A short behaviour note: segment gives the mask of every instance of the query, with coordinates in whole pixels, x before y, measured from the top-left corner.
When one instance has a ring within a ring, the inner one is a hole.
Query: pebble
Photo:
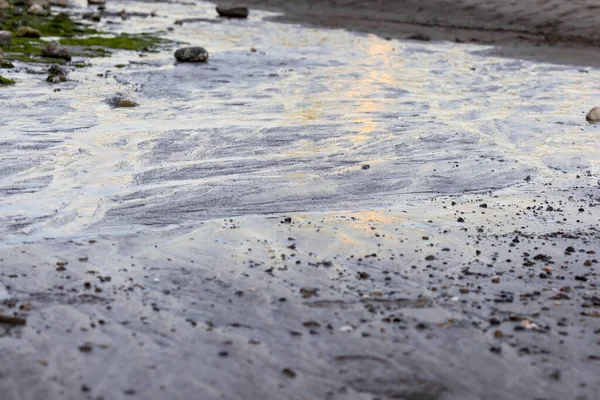
[[[34,4],[29,8],[27,12],[30,14],[38,16],[46,16],[48,13],[48,11],[38,4]]]
[[[88,0],[88,5],[104,5],[106,4],[106,0]]]
[[[118,95],[111,98],[106,99],[106,103],[108,103],[111,107],[116,108],[126,108],[137,107],[138,105],[137,103],[130,99],[121,95]]]
[[[39,30],[26,26],[20,26],[15,33],[17,37],[36,38],[40,38],[41,34]]]
[[[41,53],[42,57],[55,58],[63,59],[67,61],[71,61],[71,57],[67,48],[63,46],[57,41],[52,41],[43,48]]]
[[[190,47],[178,49],[174,54],[175,58],[180,62],[206,62],[209,56],[207,51],[202,47],[197,46],[193,47]]]
[[[599,122],[600,120],[600,107],[595,107],[587,114],[586,119],[587,121],[592,123]]]
[[[45,9],[48,9],[50,6],[50,4],[48,0],[25,0],[24,3],[25,6],[29,8],[30,7],[34,5],[38,5]]]
[[[48,70],[49,75],[47,79],[46,79],[48,82],[56,84],[56,83],[65,82],[67,79],[66,74],[67,76],[68,72],[57,65],[52,65]]]
[[[219,15],[219,16],[223,17],[232,18],[247,18],[249,14],[249,11],[247,7],[216,7],[216,10]]]
[[[83,15],[83,18],[86,19],[96,22],[99,22],[101,19],[101,13],[96,11],[96,12],[87,13]]]
[[[0,31],[0,46],[7,46],[11,45],[12,39],[12,33],[8,31]]]

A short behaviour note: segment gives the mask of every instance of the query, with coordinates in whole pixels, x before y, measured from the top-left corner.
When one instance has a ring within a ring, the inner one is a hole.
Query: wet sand
[[[372,33],[398,39],[414,37],[432,40],[468,42],[494,45],[493,55],[530,59],[538,61],[565,64],[600,65],[600,57],[597,50],[600,45],[600,19],[599,6],[595,0],[568,1],[562,0],[529,0],[517,1],[493,0],[489,1],[473,0],[427,0],[423,1],[367,0],[311,0],[297,1],[275,0],[250,0],[245,2],[253,7],[284,13],[271,19],[282,22],[307,23],[334,28],[339,28]],[[228,0],[223,0],[215,2],[224,5],[233,4]]]
[[[247,21],[217,19],[213,4],[154,3],[158,18],[113,19],[103,29],[132,32],[164,29],[166,38],[206,46],[211,54],[208,65],[174,64],[173,47],[142,56],[123,50],[70,73],[68,82],[52,87],[23,65],[5,74],[19,83],[0,91],[3,112],[0,168],[0,390],[3,399],[464,399],[595,399],[600,389],[600,295],[598,291],[600,126],[586,123],[584,114],[599,103],[600,71],[595,64],[564,59],[556,63],[509,55],[509,48],[564,56],[563,49],[526,41],[495,46],[449,40],[417,41],[360,29],[327,29],[317,24],[284,23],[278,14],[253,9]],[[104,99],[123,92],[141,105],[135,109],[111,109]],[[109,10],[148,11],[148,2],[114,2]],[[174,25],[181,18],[195,18],[199,21]]]

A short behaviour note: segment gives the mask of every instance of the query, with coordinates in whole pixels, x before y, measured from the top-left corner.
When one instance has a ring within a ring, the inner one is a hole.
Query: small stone
[[[460,216],[457,220],[458,223],[463,223],[466,221],[461,217]]]
[[[432,39],[428,36],[423,34],[415,34],[408,37],[406,38],[410,40],[425,41],[429,41]]]
[[[52,0],[51,3],[52,6],[62,7],[63,8],[67,8],[68,6],[68,0]]]
[[[361,167],[363,170],[367,170],[370,169],[370,165],[366,164]]]
[[[296,373],[296,372],[291,369],[287,368],[286,368],[282,370],[282,373],[290,378],[295,378],[297,374]]]
[[[247,7],[216,7],[216,10],[219,16],[229,18],[241,18],[239,19],[247,18],[249,14],[249,11]]]
[[[39,30],[26,26],[20,26],[15,33],[17,37],[34,38],[40,38],[41,34]]]
[[[12,39],[12,33],[8,31],[0,31],[0,46],[7,46],[11,45]]]
[[[371,276],[368,273],[364,272],[358,272],[358,278],[362,280],[365,280],[369,278]]]
[[[86,343],[87,344],[82,345],[78,347],[79,351],[83,353],[89,353],[93,351],[93,349],[91,345]]]
[[[195,47],[190,47],[178,49],[174,54],[175,58],[180,62],[206,62],[209,56],[208,52],[202,47],[197,46]]]
[[[101,14],[98,12],[93,12],[93,13],[86,15],[86,19],[90,19],[92,21],[96,22],[100,22],[101,20]]]
[[[29,8],[27,12],[30,14],[38,16],[46,16],[48,13],[48,11],[38,4],[34,4]]]
[[[0,48],[0,63],[3,63],[4,59],[4,54],[2,50]]]
[[[41,53],[42,57],[53,58],[63,59],[67,61],[71,61],[71,57],[67,48],[63,46],[57,41],[52,41],[43,48]]]
[[[600,107],[595,107],[587,114],[586,119],[587,121],[591,123],[599,122],[600,120]]]
[[[127,99],[122,99],[120,100],[119,100],[117,108],[118,107],[137,107],[138,105],[138,104],[131,100]]]
[[[6,10],[10,8],[10,4],[5,0],[0,0],[0,11]]]
[[[137,103],[132,100],[121,94],[117,94],[117,96],[112,97],[105,100],[105,102],[109,104],[111,107],[116,108],[120,108],[137,107],[138,105]]]
[[[46,9],[50,8],[50,4],[48,0],[25,0],[24,3],[25,7],[29,8],[34,5],[38,5],[45,9]]]
[[[494,333],[494,337],[500,339],[500,338],[504,338],[504,333],[500,330],[496,330]]]
[[[106,4],[106,0],[88,0],[88,5],[104,5]]]

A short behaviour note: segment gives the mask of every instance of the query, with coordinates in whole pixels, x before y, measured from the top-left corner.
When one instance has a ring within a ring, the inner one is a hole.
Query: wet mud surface
[[[206,47],[211,55],[207,64],[175,64],[172,44],[155,53],[115,51],[112,56],[90,59],[88,67],[72,69],[68,81],[54,86],[44,81],[44,67],[19,63],[3,74],[18,84],[0,89],[0,303],[0,389],[3,399],[283,399],[595,399],[600,388],[600,295],[598,291],[600,126],[586,123],[585,114],[599,102],[600,70],[592,64],[550,63],[494,55],[494,47],[445,41],[387,40],[380,35],[278,22],[272,12],[252,10],[248,20],[217,19],[213,4],[114,2],[107,9],[138,15],[156,10],[156,18],[108,19],[100,24],[104,30],[133,33],[162,31],[165,39]],[[140,106],[114,109],[106,101],[121,93]]]

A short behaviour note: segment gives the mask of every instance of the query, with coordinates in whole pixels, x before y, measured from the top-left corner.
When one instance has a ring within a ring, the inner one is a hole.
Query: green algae
[[[5,86],[12,85],[16,83],[17,82],[11,79],[7,78],[6,78],[0,75],[0,86]]]
[[[13,37],[12,42],[10,46],[2,46],[0,47],[5,53],[6,60],[19,61],[30,63],[56,63],[63,60],[59,60],[41,57],[41,50],[45,45],[47,43],[39,39],[27,38],[18,38]]]
[[[26,14],[15,15],[14,10],[10,10],[0,21],[0,29],[8,30],[14,32],[21,26],[28,26],[39,30],[42,36],[58,37],[62,45],[69,46],[72,55],[89,58],[110,56],[112,54],[109,49],[138,51],[143,52],[154,52],[168,41],[157,36],[159,34],[121,34],[113,37],[99,36],[104,33],[97,31],[88,25],[75,21],[69,16],[63,13],[52,16],[38,16]],[[27,63],[64,63],[64,61],[41,57],[41,51],[47,42],[40,39],[17,37],[13,36],[12,45],[0,47],[6,54],[6,59],[12,61],[21,61]]]
[[[15,32],[20,26],[28,26],[39,30],[42,36],[72,37],[80,35],[98,34],[98,31],[86,25],[74,21],[67,15],[62,13],[57,15],[48,17],[31,15],[29,14],[16,15],[11,11],[6,16],[4,22],[0,25],[3,29]]]
[[[166,40],[151,34],[126,34],[124,33],[114,37],[106,37],[94,36],[83,38],[68,38],[61,40],[61,43],[66,46],[70,46],[97,47],[101,48],[150,52],[156,51],[159,46],[168,42]]]

